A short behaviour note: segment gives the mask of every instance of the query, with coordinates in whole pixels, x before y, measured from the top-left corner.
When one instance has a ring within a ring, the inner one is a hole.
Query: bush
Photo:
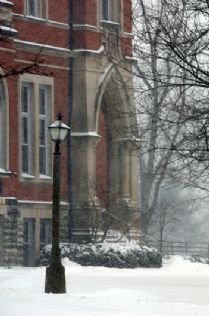
[[[190,260],[188,261],[194,262],[206,264],[209,264],[209,259],[207,258],[202,258],[195,256],[184,256],[185,261],[186,260]]]
[[[162,258],[159,252],[154,248],[143,246],[141,246],[135,242],[133,242],[126,244],[112,244],[108,243],[94,244],[84,244],[66,243],[60,244],[62,258],[67,258],[71,261],[73,261],[83,266],[101,266],[119,268],[126,268],[149,267],[161,267],[162,263]],[[50,262],[50,258],[51,246],[48,245],[42,249],[40,256],[40,261],[41,265],[48,265]]]

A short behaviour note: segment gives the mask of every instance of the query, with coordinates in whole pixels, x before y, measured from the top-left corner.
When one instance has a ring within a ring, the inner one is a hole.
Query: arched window
[[[0,168],[5,170],[6,168],[6,100],[4,84],[2,79],[0,79]]]
[[[26,15],[46,19],[46,1],[48,0],[26,0],[25,5],[25,9]]]

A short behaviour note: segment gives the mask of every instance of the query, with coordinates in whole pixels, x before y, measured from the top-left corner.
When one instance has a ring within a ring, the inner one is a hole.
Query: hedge
[[[71,261],[75,262],[83,266],[101,266],[119,268],[126,268],[149,267],[162,267],[162,258],[159,252],[155,248],[138,245],[135,241],[131,243],[124,244],[110,243],[86,244],[66,243],[60,244],[62,258],[67,258]],[[40,256],[40,264],[47,266],[50,262],[51,244],[42,249]]]

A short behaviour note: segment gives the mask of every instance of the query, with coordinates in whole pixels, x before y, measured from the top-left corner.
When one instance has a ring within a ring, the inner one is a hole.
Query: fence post
[[[185,242],[185,255],[187,255],[187,242]]]
[[[171,243],[171,252],[173,256],[174,254],[174,246],[172,241]]]

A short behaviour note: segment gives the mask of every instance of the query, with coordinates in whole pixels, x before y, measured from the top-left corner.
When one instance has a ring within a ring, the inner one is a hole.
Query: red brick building
[[[0,62],[2,78],[0,82],[0,220],[1,234],[0,239],[2,264],[19,264],[32,265],[38,261],[40,247],[50,241],[52,174],[52,159],[53,145],[50,140],[47,127],[54,121],[58,112],[63,113],[63,120],[71,125],[71,151],[66,145],[62,144],[62,186],[61,190],[62,230],[62,241],[68,238],[68,210],[73,216],[73,234],[75,239],[89,239],[91,232],[93,213],[106,207],[112,212],[122,210],[128,213],[138,211],[137,182],[136,119],[135,115],[128,115],[132,107],[132,96],[126,87],[131,78],[130,72],[123,70],[131,67],[132,46],[131,21],[131,0],[16,0],[10,1],[0,0]],[[67,167],[70,161],[71,168]]]

